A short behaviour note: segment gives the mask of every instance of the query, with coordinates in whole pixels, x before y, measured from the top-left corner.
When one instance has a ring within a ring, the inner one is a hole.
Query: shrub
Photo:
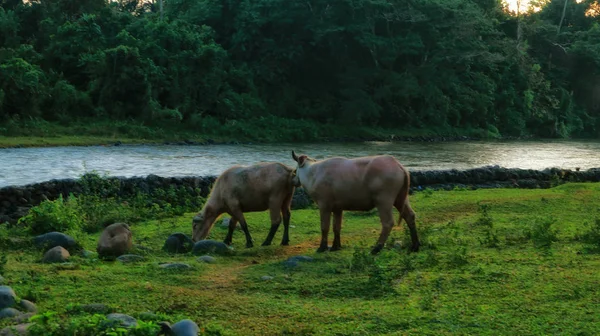
[[[83,227],[83,218],[78,210],[77,199],[71,195],[65,202],[61,194],[55,201],[45,200],[37,206],[31,208],[27,215],[19,219],[18,224],[24,224],[32,234],[40,234],[55,231],[63,232],[69,230]]]
[[[534,222],[530,230],[526,232],[527,238],[532,240],[535,248],[542,249],[549,251],[553,243],[554,242],[559,241],[557,237],[558,231],[551,226],[555,223],[555,219],[551,218],[537,218]]]
[[[576,237],[579,240],[584,244],[584,252],[589,253],[600,253],[600,218],[596,218],[594,224],[592,224],[588,231],[587,231],[580,236]]]

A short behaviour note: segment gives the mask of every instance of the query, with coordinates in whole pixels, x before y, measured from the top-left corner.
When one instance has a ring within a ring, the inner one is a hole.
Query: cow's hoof
[[[263,242],[261,246],[270,246],[271,244],[271,242],[266,241],[264,242]]]
[[[318,253],[322,253],[323,252],[328,251],[328,247],[319,247],[317,250]]]
[[[250,248],[254,247],[253,243],[249,242],[251,243],[247,243],[246,246],[246,248]]]
[[[374,255],[378,254],[383,248],[383,244],[378,244],[372,249],[371,254]]]
[[[341,246],[333,246],[328,250],[331,252],[337,251],[341,250]]]
[[[289,241],[282,241],[281,244],[283,246],[289,246]]]

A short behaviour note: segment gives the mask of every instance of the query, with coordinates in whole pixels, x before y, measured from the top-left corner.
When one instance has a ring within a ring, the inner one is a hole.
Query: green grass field
[[[373,259],[368,253],[378,236],[380,227],[376,213],[346,213],[342,230],[342,251],[317,254],[320,232],[317,210],[311,209],[292,211],[291,246],[280,247],[281,227],[271,247],[260,246],[268,231],[268,212],[246,215],[256,247],[246,250],[243,232],[237,230],[234,236],[235,255],[217,257],[216,264],[201,264],[191,255],[170,255],[160,250],[166,237],[175,232],[191,233],[191,214],[167,220],[145,222],[132,225],[134,243],[152,249],[144,253],[148,261],[130,264],[72,257],[77,269],[39,263],[42,251],[10,248],[3,275],[17,294],[34,300],[41,312],[53,311],[65,319],[70,304],[104,303],[123,313],[133,315],[147,311],[158,312],[173,321],[187,317],[197,322],[206,334],[242,335],[600,335],[600,255],[589,250],[600,245],[600,231],[586,235],[600,216],[600,184],[573,183],[546,190],[503,189],[468,191],[440,191],[413,195],[410,202],[417,213],[417,224],[423,246],[419,253],[409,254],[406,248],[409,241],[405,224],[395,227],[384,251]],[[296,268],[287,268],[281,262],[294,255],[311,255],[315,261],[301,263]],[[158,269],[158,262],[176,262],[192,264],[192,270],[169,271]],[[94,250],[98,235],[79,234],[76,238],[89,250]],[[215,225],[209,238],[222,241],[227,231]],[[269,281],[260,280],[265,274],[274,277]]]

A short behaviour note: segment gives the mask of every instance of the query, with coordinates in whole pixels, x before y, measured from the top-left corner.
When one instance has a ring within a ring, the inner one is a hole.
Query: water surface
[[[278,161],[291,166],[295,164],[291,157],[292,148],[299,154],[306,154],[317,159],[334,156],[353,157],[378,154],[390,154],[395,156],[407,167],[412,170],[464,169],[492,165],[510,168],[537,169],[556,167],[568,169],[600,167],[600,141],[578,141],[553,140],[549,141],[465,141],[453,142],[384,142],[301,144],[221,145],[197,146],[149,145],[138,145],[75,147],[29,148],[0,149],[0,187],[35,183],[53,179],[76,178],[87,172],[96,171],[102,174],[128,177],[154,174],[167,177],[217,175],[233,164],[250,164],[261,161]]]

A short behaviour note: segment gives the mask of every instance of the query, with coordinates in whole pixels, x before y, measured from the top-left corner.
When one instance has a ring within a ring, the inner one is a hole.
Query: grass
[[[87,120],[64,123],[49,122],[37,119],[16,122],[12,121],[0,126],[0,148],[21,147],[66,146],[108,145],[119,142],[127,144],[175,142],[191,141],[197,143],[205,143],[211,140],[218,143],[241,142],[275,143],[280,142],[316,142],[340,139],[353,140],[387,140],[405,137],[423,137],[428,138],[465,136],[479,138],[495,138],[499,135],[477,129],[431,128],[390,129],[377,127],[347,126],[332,124],[321,124],[306,120],[294,120],[276,117],[266,117],[248,120],[231,120],[223,123],[211,118],[176,124],[165,123],[156,125],[135,121]]]
[[[278,246],[282,228],[277,234],[272,247],[259,247],[269,230],[267,213],[249,213],[247,217],[256,248],[244,249],[244,235],[238,230],[234,236],[235,256],[217,256],[216,264],[200,264],[193,255],[170,255],[160,250],[167,235],[176,232],[190,233],[192,215],[132,224],[134,242],[150,248],[146,261],[127,265],[118,263],[71,257],[78,268],[71,270],[39,263],[41,251],[13,247],[3,249],[8,258],[3,275],[18,295],[30,297],[42,311],[54,311],[64,317],[70,304],[103,303],[131,316],[146,311],[160,312],[172,320],[191,318],[209,334],[240,335],[359,335],[378,334],[401,335],[510,335],[518,334],[595,335],[600,333],[598,270],[600,266],[600,254],[586,252],[580,238],[600,214],[600,184],[574,183],[549,189],[527,190],[505,189],[466,191],[437,191],[430,194],[418,193],[412,196],[411,203],[416,212],[423,248],[418,254],[408,254],[406,250],[408,240],[405,225],[395,227],[385,249],[374,259],[367,252],[377,238],[380,227],[376,214],[345,213],[341,252],[315,254],[319,241],[318,212],[314,209],[292,211],[291,246]],[[158,268],[158,262],[186,262],[194,267],[187,271],[165,271]],[[316,259],[287,269],[281,262],[294,255],[308,255]],[[76,237],[87,249],[94,250],[98,234],[80,234]],[[209,238],[223,240],[227,231],[215,225]],[[274,276],[269,282],[260,279],[263,275]]]

